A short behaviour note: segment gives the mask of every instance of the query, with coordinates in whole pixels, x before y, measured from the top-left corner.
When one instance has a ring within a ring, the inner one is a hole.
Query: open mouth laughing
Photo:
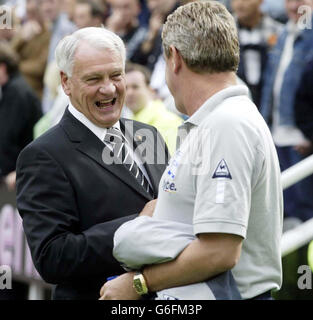
[[[115,98],[107,100],[99,100],[95,102],[96,107],[100,109],[103,109],[111,107],[115,105],[117,99]]]

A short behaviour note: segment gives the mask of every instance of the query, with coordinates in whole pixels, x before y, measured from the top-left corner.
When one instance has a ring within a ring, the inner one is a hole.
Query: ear
[[[176,47],[172,46],[170,46],[170,63],[172,70],[174,73],[178,73],[182,66],[182,57],[180,53]]]
[[[69,77],[62,71],[60,71],[61,83],[62,86],[65,93],[65,94],[69,96],[71,92],[70,87],[70,82],[69,84],[70,80]]]

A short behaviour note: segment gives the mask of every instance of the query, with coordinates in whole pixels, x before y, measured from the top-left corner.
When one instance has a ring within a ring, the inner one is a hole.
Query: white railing
[[[283,257],[296,250],[305,245],[312,240],[313,240],[313,218],[292,229],[285,232],[284,233],[282,239],[282,257]]]
[[[312,174],[313,174],[313,155],[312,155],[299,162],[295,165],[282,172],[282,183],[283,189],[286,189],[292,185]]]
[[[298,249],[312,240],[313,240],[313,218],[293,229],[285,232],[282,237],[282,257],[283,257],[294,251]],[[313,154],[295,165],[282,172],[282,183],[283,189],[286,189],[292,185],[305,178],[313,174]]]

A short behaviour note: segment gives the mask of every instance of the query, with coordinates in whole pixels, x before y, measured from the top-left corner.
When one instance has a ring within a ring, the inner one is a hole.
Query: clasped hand
[[[140,295],[137,294],[133,287],[133,279],[135,272],[130,272],[123,274],[112,280],[105,282],[100,291],[100,300],[136,300],[140,299]],[[142,210],[138,216],[148,216],[152,217],[154,212],[157,201],[157,199],[148,202]]]

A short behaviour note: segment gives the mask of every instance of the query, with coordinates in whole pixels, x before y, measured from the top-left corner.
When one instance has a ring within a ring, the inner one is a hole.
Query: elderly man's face
[[[65,92],[69,97],[74,107],[86,116],[92,122],[96,125],[104,128],[110,127],[119,120],[125,97],[125,90],[124,69],[122,59],[119,54],[107,49],[98,49],[85,42],[81,42],[78,47],[75,54],[72,77],[68,77],[63,73],[61,73],[62,86]]]

